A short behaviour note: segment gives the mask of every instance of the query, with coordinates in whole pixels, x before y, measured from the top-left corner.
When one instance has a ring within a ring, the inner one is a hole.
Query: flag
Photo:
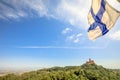
[[[99,37],[106,34],[109,30],[113,27],[117,20],[120,15],[120,12],[116,10],[107,3],[106,0],[92,0],[92,5],[90,10],[88,14],[88,22],[90,25],[89,29],[88,30],[88,36],[90,40],[94,40]]]

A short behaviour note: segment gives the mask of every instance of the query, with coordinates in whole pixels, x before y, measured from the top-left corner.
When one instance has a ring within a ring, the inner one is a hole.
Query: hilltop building
[[[85,62],[88,64],[95,64],[94,60],[91,60],[89,57],[89,61]]]

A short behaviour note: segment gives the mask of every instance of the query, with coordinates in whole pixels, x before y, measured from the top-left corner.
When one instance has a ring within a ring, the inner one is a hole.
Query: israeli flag
[[[117,20],[120,15],[120,12],[115,9],[109,5],[106,1],[107,0],[92,0],[92,5],[88,15],[88,21],[90,25],[89,29],[88,30],[88,36],[90,40],[93,40],[103,35],[104,35],[113,27]]]

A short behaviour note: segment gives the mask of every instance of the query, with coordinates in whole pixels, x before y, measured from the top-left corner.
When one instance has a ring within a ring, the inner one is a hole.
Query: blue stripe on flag
[[[95,21],[92,25],[91,23],[89,30],[88,28],[88,32],[91,30],[95,29],[98,25],[99,26],[102,32],[102,35],[106,34],[109,30],[106,28],[106,24],[104,24],[101,20],[103,16],[104,11],[105,13],[105,8],[106,2],[103,0],[101,1],[101,5],[100,9],[96,15],[94,13],[92,8],[91,6],[91,10],[90,10],[93,18]]]

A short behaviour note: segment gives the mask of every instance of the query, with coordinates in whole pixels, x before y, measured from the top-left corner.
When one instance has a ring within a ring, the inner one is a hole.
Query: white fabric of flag
[[[88,21],[90,25],[90,26],[88,30],[88,36],[90,40],[93,40],[103,35],[104,35],[113,27],[117,20],[120,15],[120,12],[116,10],[107,3],[106,0],[92,0],[92,5],[88,15]]]

